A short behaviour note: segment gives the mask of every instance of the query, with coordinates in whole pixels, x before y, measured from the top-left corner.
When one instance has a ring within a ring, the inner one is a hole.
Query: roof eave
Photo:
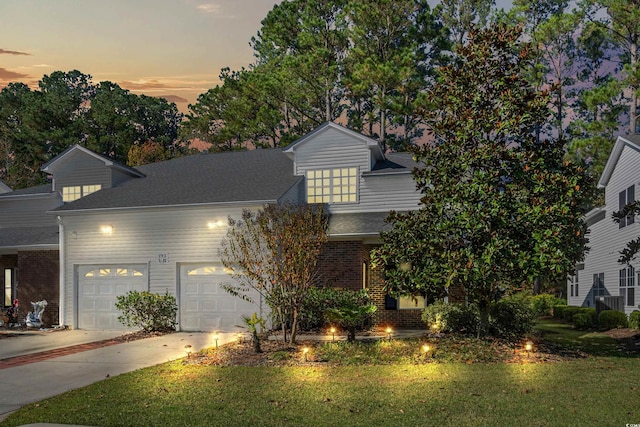
[[[636,151],[640,152],[640,146],[623,136],[618,136],[618,137],[603,171],[600,180],[598,181],[597,188],[602,189],[606,188],[608,184],[619,159],[625,146],[628,146]]]

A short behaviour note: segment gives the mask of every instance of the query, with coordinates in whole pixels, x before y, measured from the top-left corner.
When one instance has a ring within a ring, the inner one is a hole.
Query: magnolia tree
[[[383,244],[374,255],[375,262],[384,267],[386,283],[391,292],[443,296],[451,285],[463,288],[468,302],[477,304],[481,314],[479,331],[483,334],[487,330],[490,305],[508,292],[536,278],[569,271],[583,257],[586,241],[582,215],[590,180],[584,166],[563,161],[563,140],[538,141],[536,131],[549,117],[549,99],[546,93],[534,90],[524,77],[532,49],[521,40],[521,28],[501,25],[469,34],[469,42],[457,51],[458,56],[453,64],[440,69],[437,82],[422,100],[423,114],[433,133],[435,143],[415,148],[415,157],[421,166],[413,172],[417,187],[422,193],[420,210],[391,214],[392,229],[382,234]]]
[[[322,246],[327,240],[327,219],[324,214],[322,205],[267,205],[261,210],[254,213],[247,209],[243,210],[241,219],[228,218],[230,227],[222,244],[221,255],[223,265],[232,270],[231,274],[237,281],[238,285],[226,284],[224,290],[251,302],[250,290],[256,291],[272,310],[283,331],[283,338],[287,340],[287,326],[290,325],[289,343],[295,342],[300,311],[308,291],[314,285],[317,274],[317,262]]]

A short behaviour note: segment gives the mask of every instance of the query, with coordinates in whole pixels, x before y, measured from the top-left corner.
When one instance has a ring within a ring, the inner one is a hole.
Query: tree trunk
[[[541,281],[540,277],[536,277],[534,280],[534,284],[533,293],[535,295],[539,295],[541,291]]]
[[[252,340],[253,348],[255,353],[262,353],[259,337],[256,329],[254,328],[253,332],[252,333]]]
[[[298,312],[297,307],[293,309],[292,321],[290,337],[290,344],[294,344],[296,340],[297,331],[298,325]]]
[[[489,317],[490,305],[487,301],[482,301],[479,305],[479,312],[480,316],[478,328],[477,333],[477,337],[480,338],[488,335],[489,329]]]

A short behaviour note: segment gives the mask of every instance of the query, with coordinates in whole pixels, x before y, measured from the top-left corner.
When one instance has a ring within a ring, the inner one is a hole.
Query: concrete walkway
[[[109,339],[122,334],[122,332],[61,331],[0,339],[0,359],[13,358],[22,358],[28,361],[15,366],[0,369],[0,389],[6,391],[0,394],[0,421],[10,413],[25,405],[51,397],[67,391],[86,386],[109,377],[185,357],[188,351],[193,352],[215,345],[212,333],[190,333],[182,332],[128,342],[103,346],[89,350],[85,350],[77,345]],[[51,349],[69,349],[66,355],[58,355],[34,362],[33,353],[45,354]],[[218,346],[235,339],[235,334],[219,333]]]

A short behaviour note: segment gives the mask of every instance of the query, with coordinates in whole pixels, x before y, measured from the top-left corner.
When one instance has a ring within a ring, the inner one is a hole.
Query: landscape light
[[[217,351],[218,348],[218,344],[219,336],[217,333],[213,335],[213,338],[215,342],[215,347]]]
[[[331,326],[330,331],[332,335],[332,341],[335,341],[335,336],[336,328]]]
[[[307,355],[309,351],[309,348],[308,347],[304,347],[303,350],[304,360],[305,362],[309,361],[307,359]]]
[[[392,329],[391,327],[387,327],[386,330],[387,335],[387,339],[391,340]]]
[[[527,352],[531,352],[533,349],[533,343],[531,341],[527,341],[525,344],[525,349]]]
[[[422,351],[426,354],[431,350],[431,348],[428,344],[424,344],[422,347]]]

